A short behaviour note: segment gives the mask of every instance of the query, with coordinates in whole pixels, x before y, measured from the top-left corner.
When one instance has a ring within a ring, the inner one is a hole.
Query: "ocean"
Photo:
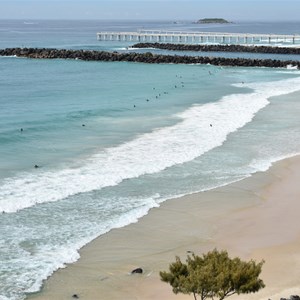
[[[152,208],[169,199],[196,192],[204,191],[246,178],[255,172],[267,170],[273,162],[298,154],[300,147],[300,71],[288,69],[221,67],[206,65],[177,65],[167,64],[153,65],[123,62],[91,62],[67,60],[36,60],[12,57],[0,57],[0,213],[0,300],[22,300],[29,293],[39,291],[43,281],[56,270],[79,259],[78,250],[95,238],[111,230],[137,221]],[[300,23],[262,23],[246,22],[224,25],[196,25],[186,21],[176,25],[168,21],[64,21],[0,20],[0,48],[15,47],[40,47],[124,51],[131,51],[129,42],[101,42],[96,40],[96,31],[153,29],[191,31],[212,31],[266,33],[270,32],[290,34],[299,33]],[[219,55],[242,55],[224,53]],[[141,49],[161,53],[157,50]]]

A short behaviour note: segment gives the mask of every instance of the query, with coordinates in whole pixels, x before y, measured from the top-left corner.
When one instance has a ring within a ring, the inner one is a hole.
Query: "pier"
[[[269,34],[231,33],[209,32],[188,32],[170,31],[148,30],[142,30],[135,32],[97,32],[97,39],[100,41],[115,41],[138,42],[148,42],[171,43],[200,44],[208,44],[212,43],[217,44],[250,44],[254,45],[265,44],[289,44],[291,45],[300,44],[300,34],[294,35]]]

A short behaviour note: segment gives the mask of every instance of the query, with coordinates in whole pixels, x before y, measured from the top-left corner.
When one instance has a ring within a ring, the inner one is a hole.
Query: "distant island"
[[[197,21],[193,23],[197,24],[222,24],[233,23],[231,22],[230,22],[222,18],[206,18],[202,19],[200,19]]]

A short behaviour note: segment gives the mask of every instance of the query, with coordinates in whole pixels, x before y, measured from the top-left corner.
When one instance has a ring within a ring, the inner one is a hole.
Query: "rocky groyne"
[[[12,56],[36,59],[72,59],[88,61],[103,61],[112,62],[119,61],[147,63],[190,64],[208,64],[220,66],[231,66],[254,67],[262,67],[283,68],[289,65],[300,67],[300,61],[295,61],[289,60],[285,61],[268,59],[257,59],[235,58],[214,57],[200,56],[186,56],[153,54],[149,52],[145,53],[124,53],[100,51],[78,50],[59,49],[39,48],[8,48],[0,50],[0,56]]]
[[[300,48],[277,47],[267,46],[256,46],[234,45],[208,45],[200,44],[196,45],[186,44],[159,43],[138,43],[132,46],[134,48],[153,48],[166,50],[179,51],[191,51],[214,52],[239,52],[258,53],[281,54],[300,54]]]

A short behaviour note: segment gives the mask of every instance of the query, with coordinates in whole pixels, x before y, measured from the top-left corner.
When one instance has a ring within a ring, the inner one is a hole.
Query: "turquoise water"
[[[27,293],[39,290],[43,280],[58,268],[79,258],[78,250],[89,241],[113,228],[120,227],[135,221],[167,199],[194,192],[206,190],[244,178],[255,172],[267,169],[273,161],[299,153],[300,136],[299,93],[289,94],[300,90],[300,71],[284,69],[218,67],[207,65],[152,65],[122,62],[111,63],[62,60],[36,60],[0,57],[0,211],[4,212],[0,216],[0,299],[23,299]],[[0,35],[1,45],[11,46],[17,42],[17,30],[26,45],[41,46],[66,46],[92,48],[97,47],[111,49],[127,47],[123,45],[103,45],[95,40],[98,23],[50,22],[32,24],[30,30],[20,21],[9,22],[2,25]],[[106,28],[133,28],[137,24],[108,23]],[[146,25],[160,27],[166,23],[152,23]],[[42,34],[45,30],[48,34],[48,39]]]

